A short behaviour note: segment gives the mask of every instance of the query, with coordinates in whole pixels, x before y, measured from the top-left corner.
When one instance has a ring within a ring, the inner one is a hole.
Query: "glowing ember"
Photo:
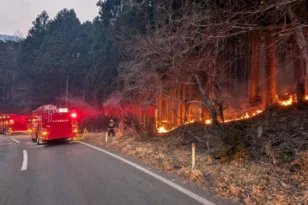
[[[209,125],[212,124],[212,120],[208,119],[210,120],[206,120],[205,123],[205,124]]]
[[[255,116],[263,112],[262,110],[258,110],[251,115]]]
[[[194,119],[189,121],[188,121],[183,124],[191,124],[195,122],[197,120]]]
[[[158,133],[165,133],[169,132],[165,127],[161,127],[157,129]]]
[[[251,118],[252,117],[256,116],[263,112],[261,109],[259,109],[251,113],[247,113],[246,111],[245,115],[241,115],[241,116],[237,118],[233,118],[225,120],[224,123],[227,123],[235,121],[239,121]]]
[[[291,96],[289,99],[285,101],[281,101],[280,104],[284,106],[289,106],[293,104],[293,99]]]
[[[248,113],[246,113],[244,118],[246,119],[250,117]]]

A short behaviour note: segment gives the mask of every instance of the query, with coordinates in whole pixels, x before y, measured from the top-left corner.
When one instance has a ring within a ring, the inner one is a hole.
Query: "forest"
[[[165,1],[155,0],[101,0],[97,2],[98,16],[92,21],[81,23],[74,10],[62,9],[53,19],[44,11],[38,15],[24,40],[0,42],[0,57],[1,55],[0,104],[2,109],[8,112],[17,109],[21,112],[28,112],[42,104],[56,104],[70,106],[96,107],[104,113],[122,120],[128,118],[143,131],[150,132],[157,130],[164,132],[190,122],[200,122],[217,126],[222,122],[227,122],[257,114],[274,104],[289,101],[305,102],[305,77],[308,71],[307,24],[308,2],[303,0],[273,0],[269,1],[233,0],[207,1],[181,0],[169,0]]]

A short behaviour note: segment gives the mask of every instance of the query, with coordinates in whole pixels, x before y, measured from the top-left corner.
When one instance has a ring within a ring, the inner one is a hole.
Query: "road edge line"
[[[23,160],[22,164],[21,171],[23,171],[27,170],[28,162],[28,155],[26,150],[23,150]]]
[[[9,138],[12,140],[16,142],[16,143],[20,143],[21,142],[13,138]]]
[[[214,203],[204,198],[173,182],[155,173],[150,171],[143,167],[121,157],[117,155],[105,150],[87,143],[81,142],[79,140],[78,144],[79,143],[97,150],[102,152],[119,160],[147,174],[166,184],[184,194],[203,204],[204,205],[215,205]]]

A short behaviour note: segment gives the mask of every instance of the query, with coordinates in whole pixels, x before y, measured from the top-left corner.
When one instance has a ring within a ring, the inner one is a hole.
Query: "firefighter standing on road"
[[[116,123],[115,123],[113,119],[111,119],[108,124],[108,136],[115,136]]]

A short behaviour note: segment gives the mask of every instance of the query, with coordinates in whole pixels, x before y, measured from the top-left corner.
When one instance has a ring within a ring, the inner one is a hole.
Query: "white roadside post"
[[[108,141],[108,132],[106,132],[105,140],[107,144]]]
[[[195,154],[196,150],[196,146],[195,143],[192,143],[192,169],[194,169],[196,164],[196,158],[195,160],[196,152]]]

